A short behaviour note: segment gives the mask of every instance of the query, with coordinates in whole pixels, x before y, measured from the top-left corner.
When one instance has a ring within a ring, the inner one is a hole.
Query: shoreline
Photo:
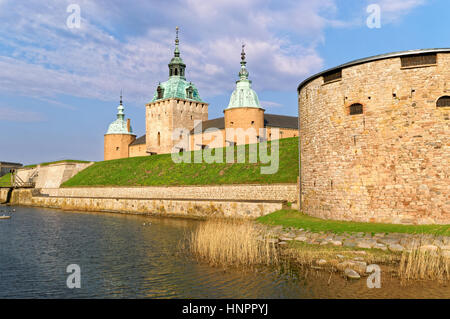
[[[370,234],[362,233],[339,235],[332,232],[313,232],[307,230],[262,224],[256,220],[238,219],[238,222],[249,222],[254,225],[260,234],[257,241],[266,241],[276,247],[282,262],[290,267],[301,268],[311,271],[334,274],[344,279],[351,280],[366,279],[371,273],[367,271],[367,267],[374,264],[380,267],[382,272],[404,282],[436,281],[446,285],[449,279],[420,279],[414,278],[403,281],[399,273],[400,264],[403,258],[417,250],[421,251],[422,246],[426,247],[425,253],[446,252],[447,268],[450,262],[450,237],[446,236],[437,237],[429,234],[413,234],[391,233],[390,237],[397,237],[399,241],[406,238],[411,239],[410,246],[405,245],[404,249],[399,250],[395,245],[392,250],[390,246],[377,248],[364,246],[365,242]],[[124,212],[101,210],[82,210],[54,207],[45,207],[33,205],[13,204],[7,204],[0,207],[31,207],[52,209],[64,212],[103,214],[114,214],[126,216],[137,216],[153,218],[171,218],[195,221],[217,221],[226,222],[231,220],[213,216],[177,215],[173,214]],[[337,244],[334,236],[339,237],[346,237],[341,244]],[[436,244],[436,239],[442,239],[441,246],[433,246],[430,242]],[[420,240],[422,245],[417,246],[414,240]],[[345,240],[350,240],[352,244],[345,244]],[[360,238],[360,243],[353,241]]]

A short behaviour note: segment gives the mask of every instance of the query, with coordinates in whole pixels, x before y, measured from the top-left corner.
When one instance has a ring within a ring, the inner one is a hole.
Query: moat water
[[[325,274],[294,270],[288,274],[268,269],[262,269],[257,272],[217,268],[211,267],[188,256],[180,244],[187,234],[196,228],[202,221],[168,218],[154,218],[130,215],[70,212],[37,208],[0,206],[0,211],[15,209],[10,220],[0,220],[0,298],[450,298],[450,287],[431,282],[415,282],[402,287],[396,279],[382,278],[382,287],[378,289],[368,289],[365,278],[358,281],[348,281],[337,275]],[[78,264],[81,270],[81,289],[69,289],[66,284],[68,274],[65,269],[71,264]],[[151,222],[150,226],[142,225]]]

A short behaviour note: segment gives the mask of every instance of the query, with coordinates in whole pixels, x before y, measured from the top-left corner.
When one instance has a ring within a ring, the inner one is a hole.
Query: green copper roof
[[[152,102],[159,100],[171,98],[177,98],[196,101],[203,102],[200,97],[198,90],[195,85],[191,82],[186,81],[185,74],[185,70],[186,66],[180,56],[179,46],[178,31],[178,26],[176,29],[176,35],[174,55],[169,64],[169,79],[164,82],[159,84],[155,92],[153,97]]]
[[[130,132],[128,132],[127,125],[127,121],[125,121],[125,117],[124,108],[122,102],[122,97],[121,95],[120,104],[118,107],[117,119],[109,125],[108,129],[106,134],[128,134],[132,135],[133,133],[131,126],[130,127]]]
[[[258,97],[255,91],[251,87],[252,82],[248,79],[249,73],[246,68],[244,45],[242,46],[241,61],[241,68],[239,74],[239,79],[236,83],[236,87],[231,96],[229,104],[227,109],[233,108],[244,107],[248,107],[261,108]]]

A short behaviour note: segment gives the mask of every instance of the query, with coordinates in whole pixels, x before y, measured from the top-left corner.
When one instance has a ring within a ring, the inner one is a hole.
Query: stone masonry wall
[[[173,138],[174,130],[179,129],[186,130],[185,134],[194,128],[195,121],[204,121],[208,119],[208,104],[204,103],[178,99],[167,99],[153,102],[146,105],[146,143],[147,151],[159,154],[172,153],[173,146],[180,143],[178,138],[179,132],[176,133],[175,138]],[[188,145],[184,148],[188,149]],[[159,134],[159,142],[158,139],[158,132]]]
[[[35,167],[29,168],[22,168],[17,170],[17,175],[23,182],[28,182],[32,176],[36,176],[34,179],[36,189],[37,188],[57,188],[63,183],[75,175],[82,170],[93,164],[93,162],[89,163],[62,162],[43,166],[39,165]]]
[[[0,188],[0,203],[2,203],[6,202],[9,189],[10,188]]]
[[[19,189],[12,192],[11,204],[53,208],[68,210],[87,211],[124,213],[135,214],[146,214],[168,216],[201,217],[225,217],[256,218],[270,213],[274,211],[282,209],[283,203],[279,201],[266,202],[248,201],[231,201],[188,199],[190,200],[164,199],[114,198],[84,197],[50,197],[37,194],[36,190],[28,189]]]
[[[298,189],[297,184],[275,184],[271,185],[247,185],[193,186],[165,187],[87,187],[42,189],[41,193],[45,195],[56,197],[87,197],[110,198],[129,198],[162,199],[190,199],[213,200],[259,200],[296,202],[298,197]]]
[[[316,78],[304,85],[299,93],[299,104],[301,147],[302,205],[304,212],[311,215],[332,219],[374,222],[427,224],[432,223],[450,224],[450,107],[436,107],[436,102],[440,97],[450,95],[450,53],[438,53],[438,65],[424,67],[402,68],[400,57],[384,59],[347,67],[342,70],[342,80],[324,84],[323,77]],[[349,115],[349,106],[354,103],[362,103],[364,113],[359,115]]]

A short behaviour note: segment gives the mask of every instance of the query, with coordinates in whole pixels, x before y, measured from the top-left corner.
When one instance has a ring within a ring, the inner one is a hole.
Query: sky
[[[143,0],[124,1],[114,0],[0,0],[0,160],[30,164],[66,159],[103,160],[103,138],[110,122],[115,121],[120,92],[122,88],[126,116],[130,118],[135,133],[138,137],[145,134],[145,106],[153,97],[157,84],[168,79],[168,64],[173,54],[176,25],[180,28],[180,52],[186,66],[186,78],[197,86],[202,99],[209,103],[209,119],[222,117],[238,77],[241,45],[246,44],[247,66],[254,89],[267,113],[298,116],[296,87],[307,77],[323,70],[357,59],[389,52],[417,49],[450,47],[450,0],[287,0],[283,1],[255,0],[173,0],[169,1]],[[380,24],[374,24],[376,12],[372,5],[379,9]]]

